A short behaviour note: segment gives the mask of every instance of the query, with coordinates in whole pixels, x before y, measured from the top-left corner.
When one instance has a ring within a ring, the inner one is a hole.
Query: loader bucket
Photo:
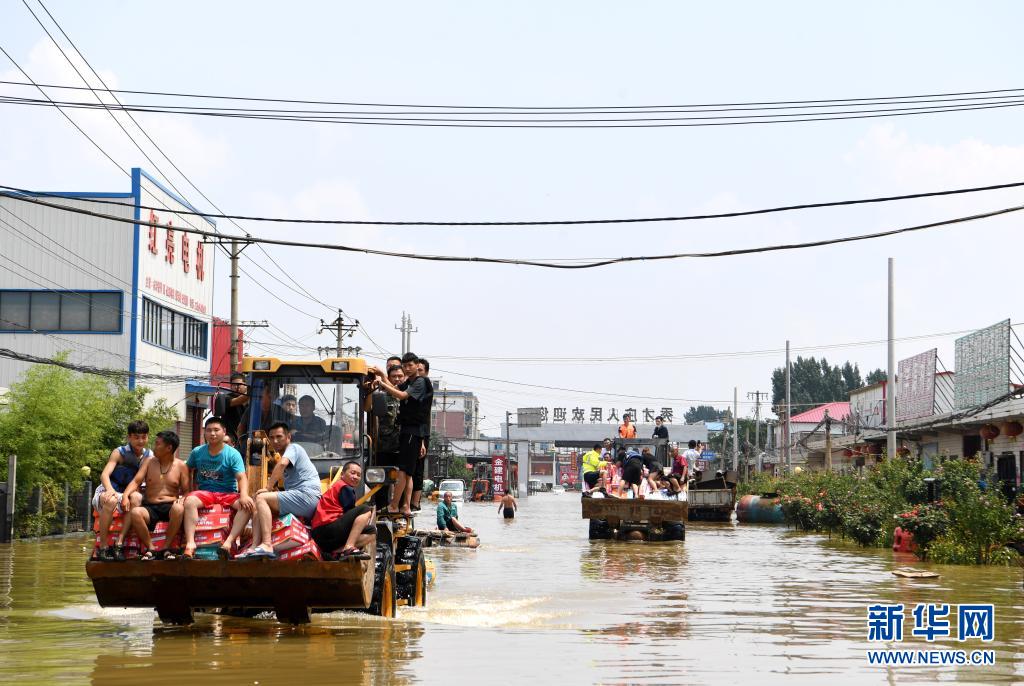
[[[162,621],[179,624],[191,624],[193,609],[226,607],[275,611],[280,621],[298,624],[309,622],[311,610],[325,610],[365,608],[370,604],[374,580],[374,564],[372,560],[317,561],[313,560],[276,561],[272,560],[196,560],[105,562],[89,561],[85,567],[92,582],[101,607],[140,607],[155,608]],[[366,552],[374,552],[372,544]]]

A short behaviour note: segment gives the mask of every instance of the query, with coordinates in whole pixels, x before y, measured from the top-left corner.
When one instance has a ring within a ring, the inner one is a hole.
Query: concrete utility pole
[[[395,325],[395,329],[401,331],[401,344],[402,356],[411,349],[411,334],[418,332],[418,328],[414,329],[412,326],[412,318],[403,311],[401,325]]]
[[[790,341],[786,340],[786,347],[785,386],[785,427],[783,435],[784,441],[784,447],[785,463],[787,471],[791,471],[792,466],[791,445],[791,429],[790,425],[791,409],[791,374],[790,351]]]
[[[239,370],[238,339],[238,318],[239,268],[238,263],[240,252],[237,240],[231,240],[229,256],[231,265],[230,274],[230,370],[232,372]]]
[[[889,257],[888,262],[888,371],[886,389],[886,415],[885,422],[887,429],[887,456],[890,460],[896,455],[896,378],[894,312],[894,259]]]
[[[336,331],[336,346],[334,350],[336,357],[344,357],[346,350],[343,344],[343,340],[346,335],[352,337],[360,324],[356,319],[353,324],[345,324],[342,311],[339,307],[336,319],[329,324],[322,320],[318,333],[330,330]],[[334,407],[330,413],[336,426],[344,427],[343,388],[342,384],[336,384],[335,391]],[[330,352],[331,349],[318,347],[318,353],[322,354],[326,351]]]
[[[738,388],[734,386],[733,424],[733,439],[732,462],[732,470],[735,471],[738,469]]]
[[[832,467],[832,449],[831,426],[831,420],[827,408],[824,413],[825,431],[825,467],[826,471],[831,471]]]
[[[752,392],[748,392],[746,397],[754,399],[755,403],[755,450],[759,452],[760,450],[760,406],[762,396],[767,399],[769,394],[765,392],[756,391]]]

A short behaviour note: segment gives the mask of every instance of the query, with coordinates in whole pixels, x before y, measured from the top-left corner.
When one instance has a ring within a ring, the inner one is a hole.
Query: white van
[[[464,500],[465,486],[464,481],[457,479],[445,479],[440,482],[438,497],[442,501],[446,493],[451,493],[453,502],[461,502]]]

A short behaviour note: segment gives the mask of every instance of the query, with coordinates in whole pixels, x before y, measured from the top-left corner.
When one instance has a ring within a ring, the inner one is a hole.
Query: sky
[[[149,3],[43,1],[109,86],[132,89],[358,102],[538,106],[621,106],[871,97],[1016,88],[1023,60],[1017,33],[1024,11],[1019,3],[911,2],[820,3],[546,2],[486,3]],[[824,347],[886,338],[887,258],[895,258],[897,338],[977,329],[1008,318],[1022,322],[1018,214],[1003,217],[866,242],[729,258],[645,262],[575,271],[496,265],[438,263],[280,247],[267,248],[274,262],[250,248],[250,258],[360,321],[364,329],[348,341],[373,353],[398,350],[402,311],[413,317],[412,350],[432,361],[434,377],[481,397],[481,429],[495,435],[506,411],[521,407],[673,408],[679,416],[692,404],[729,405],[737,388],[742,416],[752,415],[747,392],[768,391],[787,339],[796,353],[858,363],[862,371],[886,366],[885,344]],[[641,217],[727,211],[1024,181],[1024,133],[1018,108],[910,117],[729,127],[561,130],[405,128],[135,115],[178,167],[223,210],[236,214],[390,220],[524,220]],[[1021,204],[1021,188],[968,195],[697,222],[533,228],[408,228],[241,224],[252,234],[420,253],[535,258],[602,257],[730,249],[868,233]],[[0,183],[43,190],[128,191],[131,181],[55,111],[4,104],[0,114]],[[276,328],[248,331],[254,351],[315,358],[315,351],[284,347],[330,345],[333,338],[316,330],[336,312],[280,285],[245,259],[241,267],[287,302],[282,304],[244,275],[240,309],[243,320],[269,320]],[[82,84],[21,2],[0,6],[0,43],[39,83]],[[121,165],[167,175],[197,207],[208,206],[146,142],[155,170],[104,112],[72,112],[71,116]],[[897,360],[937,346],[944,366],[953,368],[953,335],[896,341]],[[228,264],[216,264],[215,314],[229,314]],[[0,81],[24,79],[0,55]],[[0,94],[27,93],[0,85]]]

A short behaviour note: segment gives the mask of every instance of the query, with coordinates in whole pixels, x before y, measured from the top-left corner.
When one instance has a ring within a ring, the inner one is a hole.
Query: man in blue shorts
[[[289,425],[283,421],[274,423],[267,432],[271,448],[281,456],[268,479],[268,486],[272,487],[283,477],[284,491],[258,490],[255,497],[256,506],[253,518],[253,544],[244,557],[276,557],[271,541],[272,522],[276,517],[291,514],[304,520],[310,520],[316,512],[321,496],[321,485],[318,472],[305,451],[300,445],[291,442]],[[241,511],[234,518],[232,529],[222,545],[220,556],[228,556],[232,545],[244,529],[249,519],[249,513]]]

